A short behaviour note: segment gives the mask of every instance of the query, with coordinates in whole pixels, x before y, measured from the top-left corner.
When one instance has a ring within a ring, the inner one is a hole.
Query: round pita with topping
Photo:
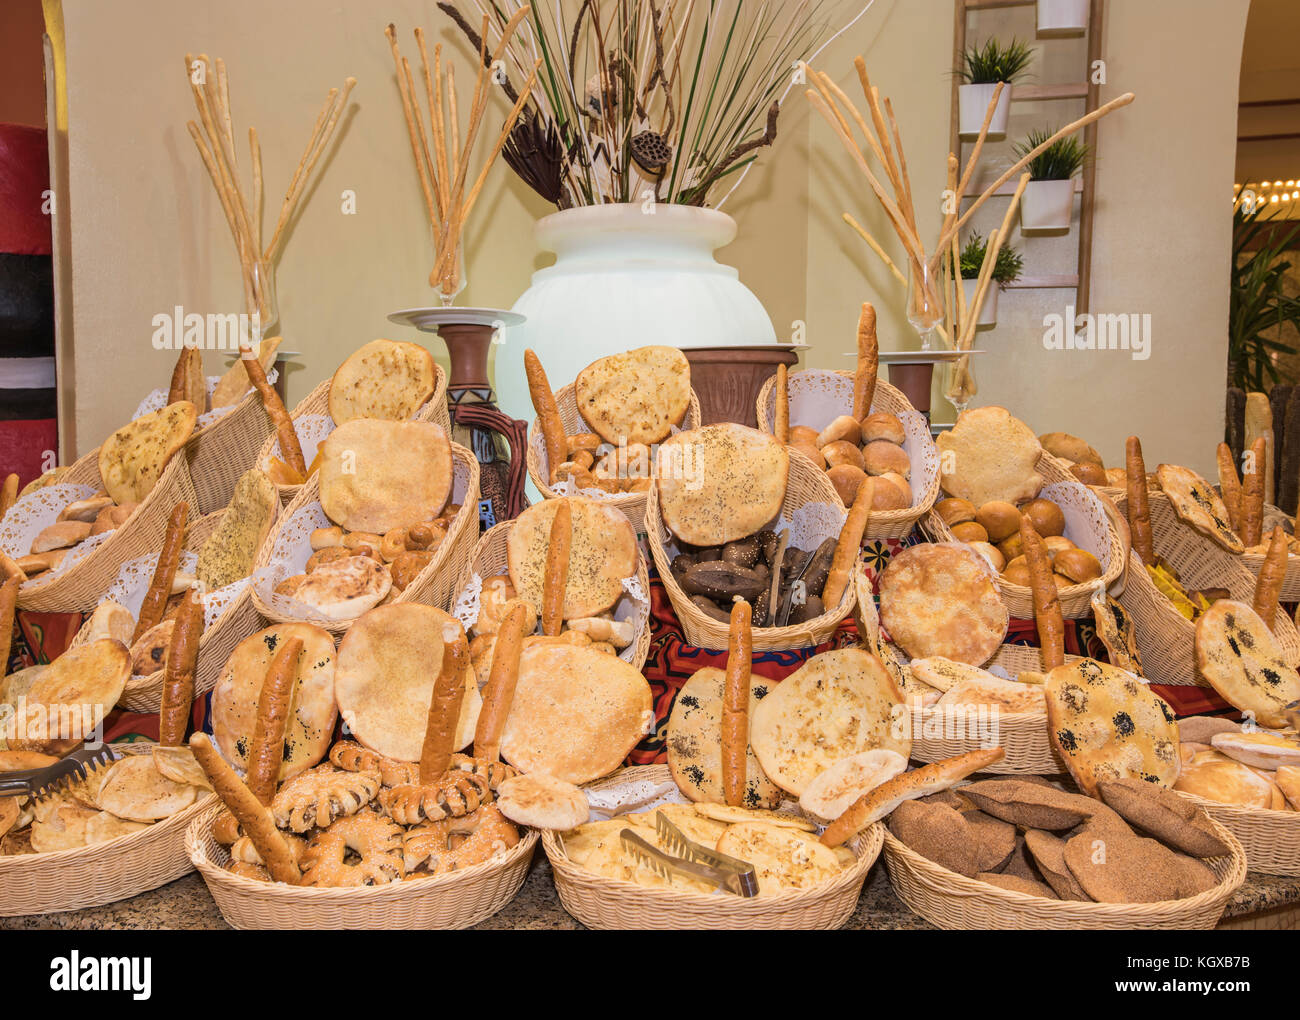
[[[1162,464],[1156,468],[1156,476],[1161,489],[1169,498],[1171,506],[1178,518],[1231,553],[1244,552],[1244,545],[1229,523],[1228,511],[1220,496],[1207,480],[1185,467]]]
[[[1199,674],[1230,704],[1243,712],[1252,713],[1256,722],[1263,726],[1279,728],[1287,725],[1285,706],[1300,698],[1300,675],[1284,660],[1280,647],[1269,629],[1251,607],[1243,603],[1225,599],[1214,602],[1196,621],[1195,648]]]
[[[330,519],[348,530],[383,534],[393,529],[438,518],[452,492],[452,459],[449,439],[441,426],[430,422],[397,422],[359,417],[337,427],[320,447],[319,487],[321,507]]]
[[[98,464],[104,488],[117,504],[137,503],[143,501],[153,489],[170,459],[191,436],[198,414],[194,404],[187,401],[179,401],[159,410],[140,417],[110,435],[99,449]]]
[[[341,425],[358,417],[402,421],[409,419],[434,393],[436,382],[435,362],[431,354],[423,347],[414,343],[377,339],[362,346],[344,361],[332,378],[329,391],[329,411],[336,424]]]
[[[579,373],[574,383],[574,396],[579,414],[592,430],[606,442],[617,445],[621,442],[650,445],[663,441],[684,419],[690,400],[690,365],[681,351],[668,346],[648,346],[598,359]]]

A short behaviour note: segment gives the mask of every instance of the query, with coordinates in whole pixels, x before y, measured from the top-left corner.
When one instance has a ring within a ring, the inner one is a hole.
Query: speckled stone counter
[[[0,929],[219,929],[227,927],[200,876],[196,872],[159,889],[110,905],[67,913],[0,918]],[[482,929],[576,929],[582,926],[561,907],[546,857],[539,851],[520,894],[504,909],[478,926]],[[1231,927],[1291,927],[1296,916],[1286,908],[1300,908],[1300,879],[1251,875],[1228,903],[1223,920]],[[895,896],[882,861],[872,868],[857,908],[845,927],[852,929],[921,930],[932,928],[927,922],[910,912]]]

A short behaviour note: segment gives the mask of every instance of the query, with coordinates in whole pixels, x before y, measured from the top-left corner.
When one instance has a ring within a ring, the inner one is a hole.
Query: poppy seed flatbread
[[[216,530],[199,549],[196,575],[208,590],[217,590],[248,576],[252,571],[257,552],[268,534],[280,506],[276,488],[262,471],[251,469],[242,475],[236,483],[230,502]]]
[[[699,546],[715,546],[750,536],[779,515],[785,495],[789,468],[788,451],[771,436],[735,423],[721,423],[676,434],[659,447],[655,471],[659,505],[664,524],[680,541]]]
[[[196,406],[188,401],[179,401],[157,411],[141,416],[110,435],[99,449],[98,465],[104,488],[117,504],[138,503],[143,501],[154,488],[170,459],[191,436],[197,419]]]
[[[1162,464],[1156,468],[1156,476],[1161,489],[1169,497],[1171,505],[1178,518],[1231,553],[1243,553],[1244,545],[1229,523],[1228,511],[1221,498],[1208,481],[1185,467]]]
[[[1004,501],[1014,504],[1037,496],[1045,480],[1035,469],[1042,452],[1041,444],[1030,428],[1001,407],[989,406],[962,411],[953,429],[939,435],[935,442],[940,455],[941,485],[947,495],[968,500],[977,507],[991,501]]]
[[[1174,784],[1180,769],[1179,734],[1172,709],[1144,683],[1128,672],[1089,658],[1051,670],[1044,685],[1050,738],[1080,790],[1095,798],[1099,781],[1132,777],[1165,786]]]
[[[684,795],[692,801],[723,801],[721,752],[722,730],[722,708],[725,683],[724,670],[708,667],[694,673],[677,694],[667,725],[667,760],[675,782]],[[751,808],[776,808],[783,798],[783,793],[764,773],[753,750],[750,746],[746,755],[746,781],[742,804]],[[750,684],[749,714],[751,719],[758,703],[769,694],[773,684],[763,676],[752,674]]]
[[[452,458],[449,440],[441,426],[428,422],[397,422],[359,417],[336,428],[321,446],[318,476],[321,507],[331,520],[348,530],[383,534],[391,530],[437,518],[449,500],[452,484]]]
[[[661,442],[670,435],[672,427],[682,425],[690,402],[690,365],[681,351],[668,346],[648,346],[598,359],[579,373],[574,383],[574,397],[580,416],[604,442],[617,445],[621,442],[649,445]]]
[[[1221,697],[1240,711],[1252,713],[1256,722],[1265,727],[1280,728],[1288,725],[1284,711],[1287,705],[1300,698],[1300,676],[1284,659],[1279,645],[1269,629],[1249,605],[1231,600],[1218,600],[1196,620],[1195,649],[1199,673]]]
[[[330,414],[337,426],[357,418],[371,418],[399,421],[409,420],[434,393],[436,376],[434,359],[426,349],[414,343],[377,339],[361,347],[345,360],[331,379],[328,402]]]

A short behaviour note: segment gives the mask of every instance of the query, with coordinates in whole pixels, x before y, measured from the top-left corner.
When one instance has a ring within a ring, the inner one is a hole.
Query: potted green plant
[[[1230,384],[1249,392],[1266,392],[1282,378],[1275,360],[1280,353],[1295,351],[1295,347],[1281,339],[1287,327],[1300,331],[1300,298],[1287,296],[1283,284],[1292,264],[1285,256],[1300,233],[1300,223],[1286,228],[1273,217],[1263,216],[1266,204],[1240,201],[1234,210],[1234,233],[1228,331],[1228,375]]]
[[[1005,138],[1013,82],[1023,77],[1034,55],[1029,45],[1015,38],[1005,45],[994,37],[980,46],[968,48],[963,55],[963,64],[959,73],[964,83],[959,88],[959,132],[962,138],[977,138],[997,83],[1005,83],[986,136],[990,140]]]
[[[1090,0],[1037,0],[1036,6],[1037,18],[1037,35],[1041,37],[1061,37],[1082,35],[1086,30],[1089,18]]]
[[[977,323],[978,327],[990,327],[996,324],[998,296],[999,291],[1019,278],[1023,268],[1023,258],[1017,250],[1004,244],[999,250],[992,271],[992,280],[997,286],[989,288]],[[987,241],[977,232],[972,232],[960,253],[959,262],[966,304],[970,306],[974,298],[980,271],[986,257]]]
[[[1020,203],[1021,231],[1069,230],[1074,196],[1073,178],[1083,166],[1088,156],[1088,147],[1075,136],[1065,136],[1054,142],[1026,164],[1031,177]],[[1015,146],[1016,153],[1023,157],[1047,140],[1053,131],[1031,131],[1024,142]]]

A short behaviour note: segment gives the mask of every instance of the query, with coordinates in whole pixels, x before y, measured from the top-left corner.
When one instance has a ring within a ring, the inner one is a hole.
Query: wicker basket
[[[858,861],[831,880],[812,889],[746,899],[728,894],[706,894],[688,890],[646,887],[597,875],[569,861],[558,833],[547,830],[541,841],[552,867],[559,897],[565,909],[587,927],[597,929],[648,929],[671,930],[700,929],[836,929],[843,925],[855,910],[865,879],[881,848],[884,827],[876,823],[849,844]],[[592,789],[606,789],[634,778],[672,784],[671,773],[666,765],[629,767],[588,785]]]
[[[1046,479],[1040,496],[1058,504],[1065,515],[1067,536],[1079,547],[1095,555],[1102,567],[1101,580],[1109,590],[1124,572],[1125,564],[1121,540],[1100,502],[1090,488],[1077,480],[1059,461],[1046,454],[1038,461],[1037,470]],[[1091,599],[1096,589],[1096,581],[1060,587],[1058,593],[1063,616],[1068,619],[1082,619],[1092,615]],[[1027,587],[1010,583],[999,576],[997,582],[999,592],[1012,618],[1034,619],[1032,591]],[[923,528],[936,543],[956,541],[951,531],[937,513],[929,512],[923,522]]]
[[[1293,552],[1288,554],[1286,570],[1280,592],[1280,602],[1300,602],[1300,555]],[[1237,557],[1241,565],[1257,578],[1267,557],[1263,554],[1246,552]],[[1270,515],[1270,506],[1265,506],[1265,521]],[[1267,545],[1270,537],[1266,532],[1263,536],[1263,541]],[[1282,511],[1271,508],[1279,515]]]
[[[544,498],[555,498],[560,495],[549,485],[550,467],[546,452],[544,436],[538,419],[534,419],[529,431],[526,460],[531,481]],[[646,502],[646,492],[633,493],[607,494],[601,492],[583,493],[618,508],[626,515],[636,531],[641,531]],[[575,385],[569,384],[558,391],[555,395],[561,418],[567,435],[591,432],[590,428],[579,414],[574,395]],[[688,406],[681,429],[689,430],[700,427],[701,413],[698,397],[692,388]]]
[[[1132,617],[1144,671],[1153,683],[1204,686],[1196,667],[1194,644],[1195,625],[1177,612],[1169,601],[1157,588],[1133,551],[1126,586],[1119,601]],[[1233,599],[1252,604],[1257,579],[1240,563],[1240,557],[1229,553],[1178,520],[1166,495],[1151,491],[1149,501],[1154,551],[1177,572],[1184,586],[1191,589],[1218,587],[1227,589]],[[1273,632],[1285,660],[1293,667],[1300,663],[1300,636],[1288,615],[1280,609],[1275,616]],[[1127,511],[1126,498],[1118,505]]]
[[[468,927],[496,913],[515,897],[523,883],[538,839],[537,830],[526,830],[515,847],[485,862],[438,877],[357,888],[321,888],[294,886],[245,878],[224,870],[230,855],[211,836],[212,821],[222,808],[214,805],[190,821],[183,843],[190,864],[199,870],[225,920],[237,929],[444,929]]]
[[[258,453],[273,432],[270,420],[263,408],[259,395],[251,390],[244,398],[212,424],[195,432],[185,445],[184,451],[197,497],[197,505],[192,509],[197,514],[208,514],[228,506],[238,479],[257,462]]]
[[[168,462],[152,491],[123,525],[112,532],[95,548],[74,563],[58,571],[39,574],[19,588],[18,607],[29,611],[66,613],[91,611],[96,607],[123,563],[133,558],[157,551],[161,546],[170,514],[175,504],[184,501],[193,509],[199,503],[184,456],[176,455]],[[97,448],[76,462],[59,482],[101,488]],[[0,527],[0,544],[15,557],[26,554],[27,550],[12,549],[4,542],[6,528]],[[38,490],[24,499],[39,501],[44,490]]]
[[[884,835],[884,857],[894,891],[908,908],[939,928],[951,930],[1027,929],[1116,930],[1139,929],[1214,929],[1230,897],[1246,878],[1247,866],[1244,849],[1233,834],[1215,821],[1215,831],[1232,849],[1232,853],[1205,861],[1221,880],[1215,888],[1185,899],[1136,904],[1114,904],[1049,899],[997,887],[948,870],[916,853],[886,831]]]
[[[480,538],[459,576],[456,587],[458,598],[452,609],[454,614],[475,573],[482,579],[508,573],[507,539],[515,521],[506,521],[493,527]],[[635,637],[633,643],[620,652],[620,657],[638,670],[644,665],[651,643],[650,604],[650,589],[647,566],[644,556],[638,549],[636,580],[645,601],[632,603],[634,610]],[[473,621],[468,621],[467,632]]]
[[[179,813],[133,833],[93,845],[48,853],[0,856],[0,917],[39,914],[85,909],[129,898],[171,882],[194,870],[185,846],[185,833],[192,821],[212,809],[215,795],[207,794]],[[148,752],[153,745],[142,743],[113,746],[127,754]]]
[[[452,442],[453,478],[451,502],[461,504],[445,538],[428,564],[392,602],[414,602],[446,609],[456,589],[455,584],[471,555],[478,533],[479,466],[471,451]],[[268,620],[275,623],[306,622],[320,626],[336,636],[345,633],[354,620],[338,621],[310,614],[301,616],[288,615],[261,595],[257,576],[270,566],[283,532],[293,524],[293,518],[300,512],[318,512],[324,519],[319,500],[319,479],[313,476],[303,486],[288,506],[284,509],[258,554],[254,574],[254,583],[250,587],[252,601],[258,612]]]
[[[1196,795],[1178,791],[1183,796],[1192,801],[1232,833],[1243,846],[1249,872],[1283,876],[1300,876],[1300,811],[1249,808],[1217,802]]]
[[[919,519],[931,509],[939,493],[940,460],[926,418],[914,409],[900,390],[883,380],[878,380],[871,409],[895,414],[903,423],[906,434],[904,449],[910,458],[913,505],[906,509],[873,512],[868,524],[867,539],[906,538]],[[791,411],[790,426],[803,425],[821,430],[839,415],[851,415],[853,403],[853,372],[806,369],[788,374],[788,383]],[[772,375],[764,384],[757,397],[756,408],[760,430],[774,434],[776,376]]]
[[[652,486],[648,493],[645,520],[647,541],[658,572],[689,645],[712,650],[723,650],[728,647],[729,623],[711,618],[691,602],[672,574],[670,567],[675,554],[676,542],[663,521],[659,508],[657,486]],[[827,475],[806,458],[792,455],[789,460],[789,476],[780,516],[789,522],[796,511],[810,505],[822,505],[830,511],[822,527],[810,525],[816,543],[830,537],[837,537],[847,515]],[[837,606],[810,621],[781,627],[754,627],[753,647],[756,652],[811,647],[829,640],[841,621],[852,612],[856,599],[857,584],[850,583]],[[833,517],[833,531],[828,525]],[[854,570],[862,570],[860,562]]]

